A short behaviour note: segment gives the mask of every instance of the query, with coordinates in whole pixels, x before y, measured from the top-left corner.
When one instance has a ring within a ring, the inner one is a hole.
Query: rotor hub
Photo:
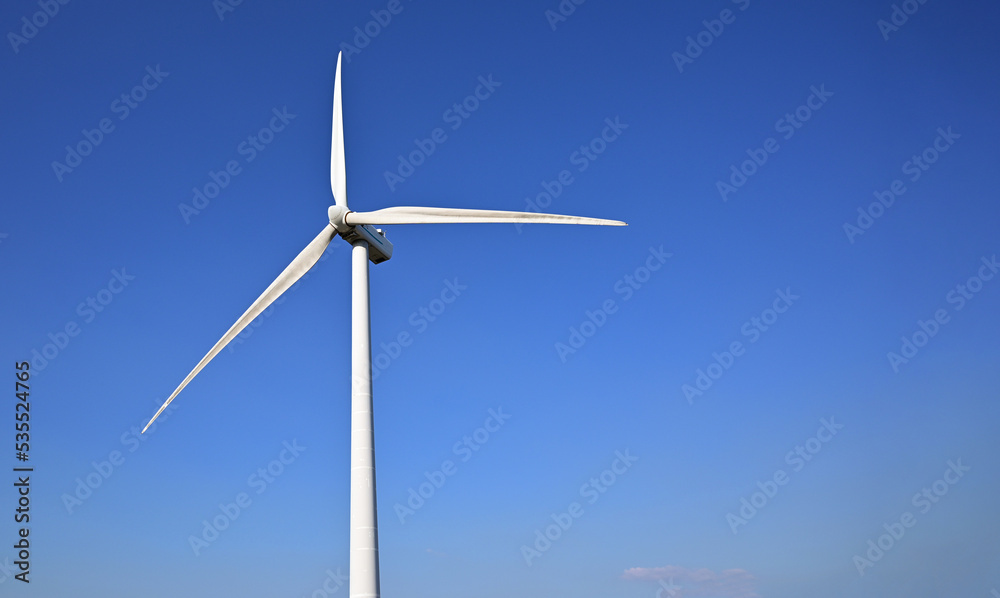
[[[346,215],[351,212],[347,207],[338,205],[333,205],[328,208],[328,215],[331,225],[335,227],[340,234],[348,234],[353,227],[346,223]]]

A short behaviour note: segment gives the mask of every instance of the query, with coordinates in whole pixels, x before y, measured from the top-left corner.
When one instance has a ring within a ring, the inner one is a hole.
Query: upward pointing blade
[[[164,410],[197,374],[237,335],[258,315],[262,312],[314,266],[337,233],[335,228],[328,224],[319,235],[312,240],[257,299],[201,360],[166,400],[143,430],[144,433]]]
[[[419,207],[402,206],[387,208],[370,212],[349,212],[344,219],[348,225],[426,224],[431,223],[547,223],[570,224],[624,226],[627,224],[620,221],[575,216],[509,211],[428,207]]]
[[[345,157],[343,127],[343,118],[341,92],[341,52],[338,57],[335,81],[332,129],[331,164],[331,186],[336,205],[347,207]]]

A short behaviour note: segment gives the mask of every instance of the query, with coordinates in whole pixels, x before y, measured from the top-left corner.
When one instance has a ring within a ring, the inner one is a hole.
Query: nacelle
[[[393,246],[384,235],[382,231],[370,225],[356,225],[347,232],[340,235],[347,241],[353,244],[357,240],[363,240],[367,242],[369,250],[369,257],[373,264],[377,264],[388,260],[392,257]]]

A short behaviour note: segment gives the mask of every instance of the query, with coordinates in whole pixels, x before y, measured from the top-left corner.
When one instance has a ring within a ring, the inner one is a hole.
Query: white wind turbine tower
[[[573,216],[505,211],[424,207],[392,207],[370,212],[353,212],[347,208],[341,93],[341,59],[338,55],[334,94],[331,160],[331,183],[335,204],[328,209],[329,223],[291,262],[201,360],[172,393],[143,430],[147,429],[190,381],[236,336],[262,312],[315,265],[327,247],[338,234],[352,246],[352,403],[350,526],[350,598],[379,598],[379,584],[374,447],[368,261],[378,264],[391,258],[393,246],[374,225],[457,223],[550,223],[624,226],[625,222]]]

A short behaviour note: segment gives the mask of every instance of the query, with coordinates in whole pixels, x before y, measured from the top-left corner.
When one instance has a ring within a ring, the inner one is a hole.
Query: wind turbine
[[[352,401],[349,594],[351,598],[379,598],[379,588],[372,389],[368,262],[381,263],[391,258],[393,246],[374,225],[457,223],[550,223],[624,226],[625,222],[573,216],[506,211],[428,207],[392,207],[370,212],[354,212],[348,209],[346,185],[341,90],[341,56],[338,55],[334,92],[331,158],[331,185],[335,204],[328,209],[328,222],[321,232],[306,246],[265,290],[181,382],[144,428],[143,433],[187,385],[222,349],[262,312],[315,265],[334,238],[339,235],[352,245]]]

